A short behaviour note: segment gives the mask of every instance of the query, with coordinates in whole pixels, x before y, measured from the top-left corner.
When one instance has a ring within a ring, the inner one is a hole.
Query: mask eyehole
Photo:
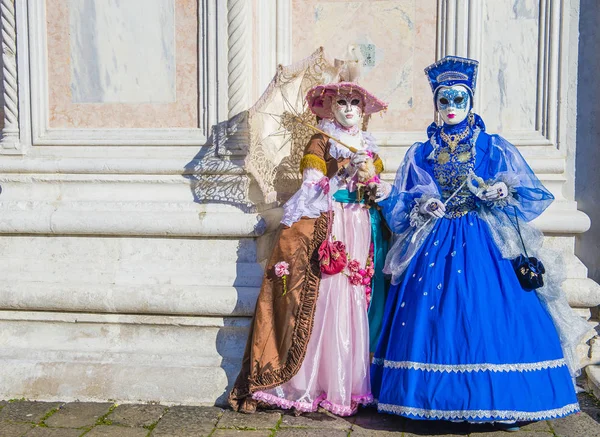
[[[439,102],[444,105],[447,105],[449,103],[448,99],[447,99],[443,97],[441,98],[440,98]]]
[[[462,97],[457,97],[454,99],[454,103],[459,104],[463,102],[464,98]]]
[[[347,104],[346,100],[342,99],[341,99],[337,101],[337,104],[341,106],[346,106]]]
[[[351,105],[356,106],[358,106],[360,104],[360,100],[358,99],[354,99],[351,101]]]

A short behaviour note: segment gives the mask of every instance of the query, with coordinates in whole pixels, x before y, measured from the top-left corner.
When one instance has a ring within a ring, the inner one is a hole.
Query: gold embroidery
[[[443,165],[449,162],[450,160],[450,154],[446,152],[442,152],[438,154],[437,160],[440,165]]]
[[[466,151],[459,154],[457,160],[464,163],[469,161],[471,157],[471,152],[467,151]]]

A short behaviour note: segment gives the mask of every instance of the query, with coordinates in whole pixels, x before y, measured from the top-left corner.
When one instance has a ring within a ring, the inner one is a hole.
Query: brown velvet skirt
[[[318,248],[325,239],[327,232],[327,216],[323,214],[317,219],[303,218],[289,227],[281,225],[280,233],[266,268],[261,289],[258,297],[254,316],[245,351],[240,373],[229,396],[229,402],[234,410],[249,413],[256,411],[257,402],[250,397],[255,391],[273,388],[291,379],[299,370],[303,362],[312,330],[320,280],[320,272],[318,256]],[[275,276],[273,266],[282,260],[289,264],[289,274],[287,280],[287,294],[283,294],[283,280]]]

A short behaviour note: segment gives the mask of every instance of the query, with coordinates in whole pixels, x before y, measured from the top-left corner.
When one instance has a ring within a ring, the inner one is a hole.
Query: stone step
[[[586,390],[591,393],[593,393],[596,398],[600,398],[600,364],[596,364],[594,365],[588,365],[585,370],[587,378],[587,385]]]
[[[228,388],[238,372],[250,322],[249,318],[185,317],[27,312],[0,311],[0,328],[3,334],[0,339],[0,399],[20,397],[41,400],[55,399],[96,401],[112,399],[118,402],[153,401],[165,403],[205,404],[224,403]]]
[[[263,273],[261,265],[257,261],[257,246],[254,238],[155,238],[64,236],[1,236],[0,241],[0,262],[4,284],[15,291],[21,282],[41,282],[49,284],[63,283],[84,284],[127,285],[186,285],[190,286],[211,285],[255,287],[260,285]]]
[[[64,282],[60,283],[36,282],[1,282],[0,287],[0,310],[89,312],[127,314],[211,316],[237,316],[252,317],[260,286],[231,286],[167,284],[108,284]]]

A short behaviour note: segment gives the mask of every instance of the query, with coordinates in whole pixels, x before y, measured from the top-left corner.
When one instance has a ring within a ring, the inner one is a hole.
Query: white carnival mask
[[[436,99],[436,107],[444,123],[451,125],[455,125],[461,123],[468,115],[471,108],[471,101],[470,94],[464,86],[460,85],[454,85],[454,86],[443,88],[438,91]]]
[[[347,95],[341,94],[332,99],[332,110],[335,120],[342,126],[346,128],[351,128],[359,125],[362,121],[363,110],[362,108],[363,104],[362,97],[358,94]]]

